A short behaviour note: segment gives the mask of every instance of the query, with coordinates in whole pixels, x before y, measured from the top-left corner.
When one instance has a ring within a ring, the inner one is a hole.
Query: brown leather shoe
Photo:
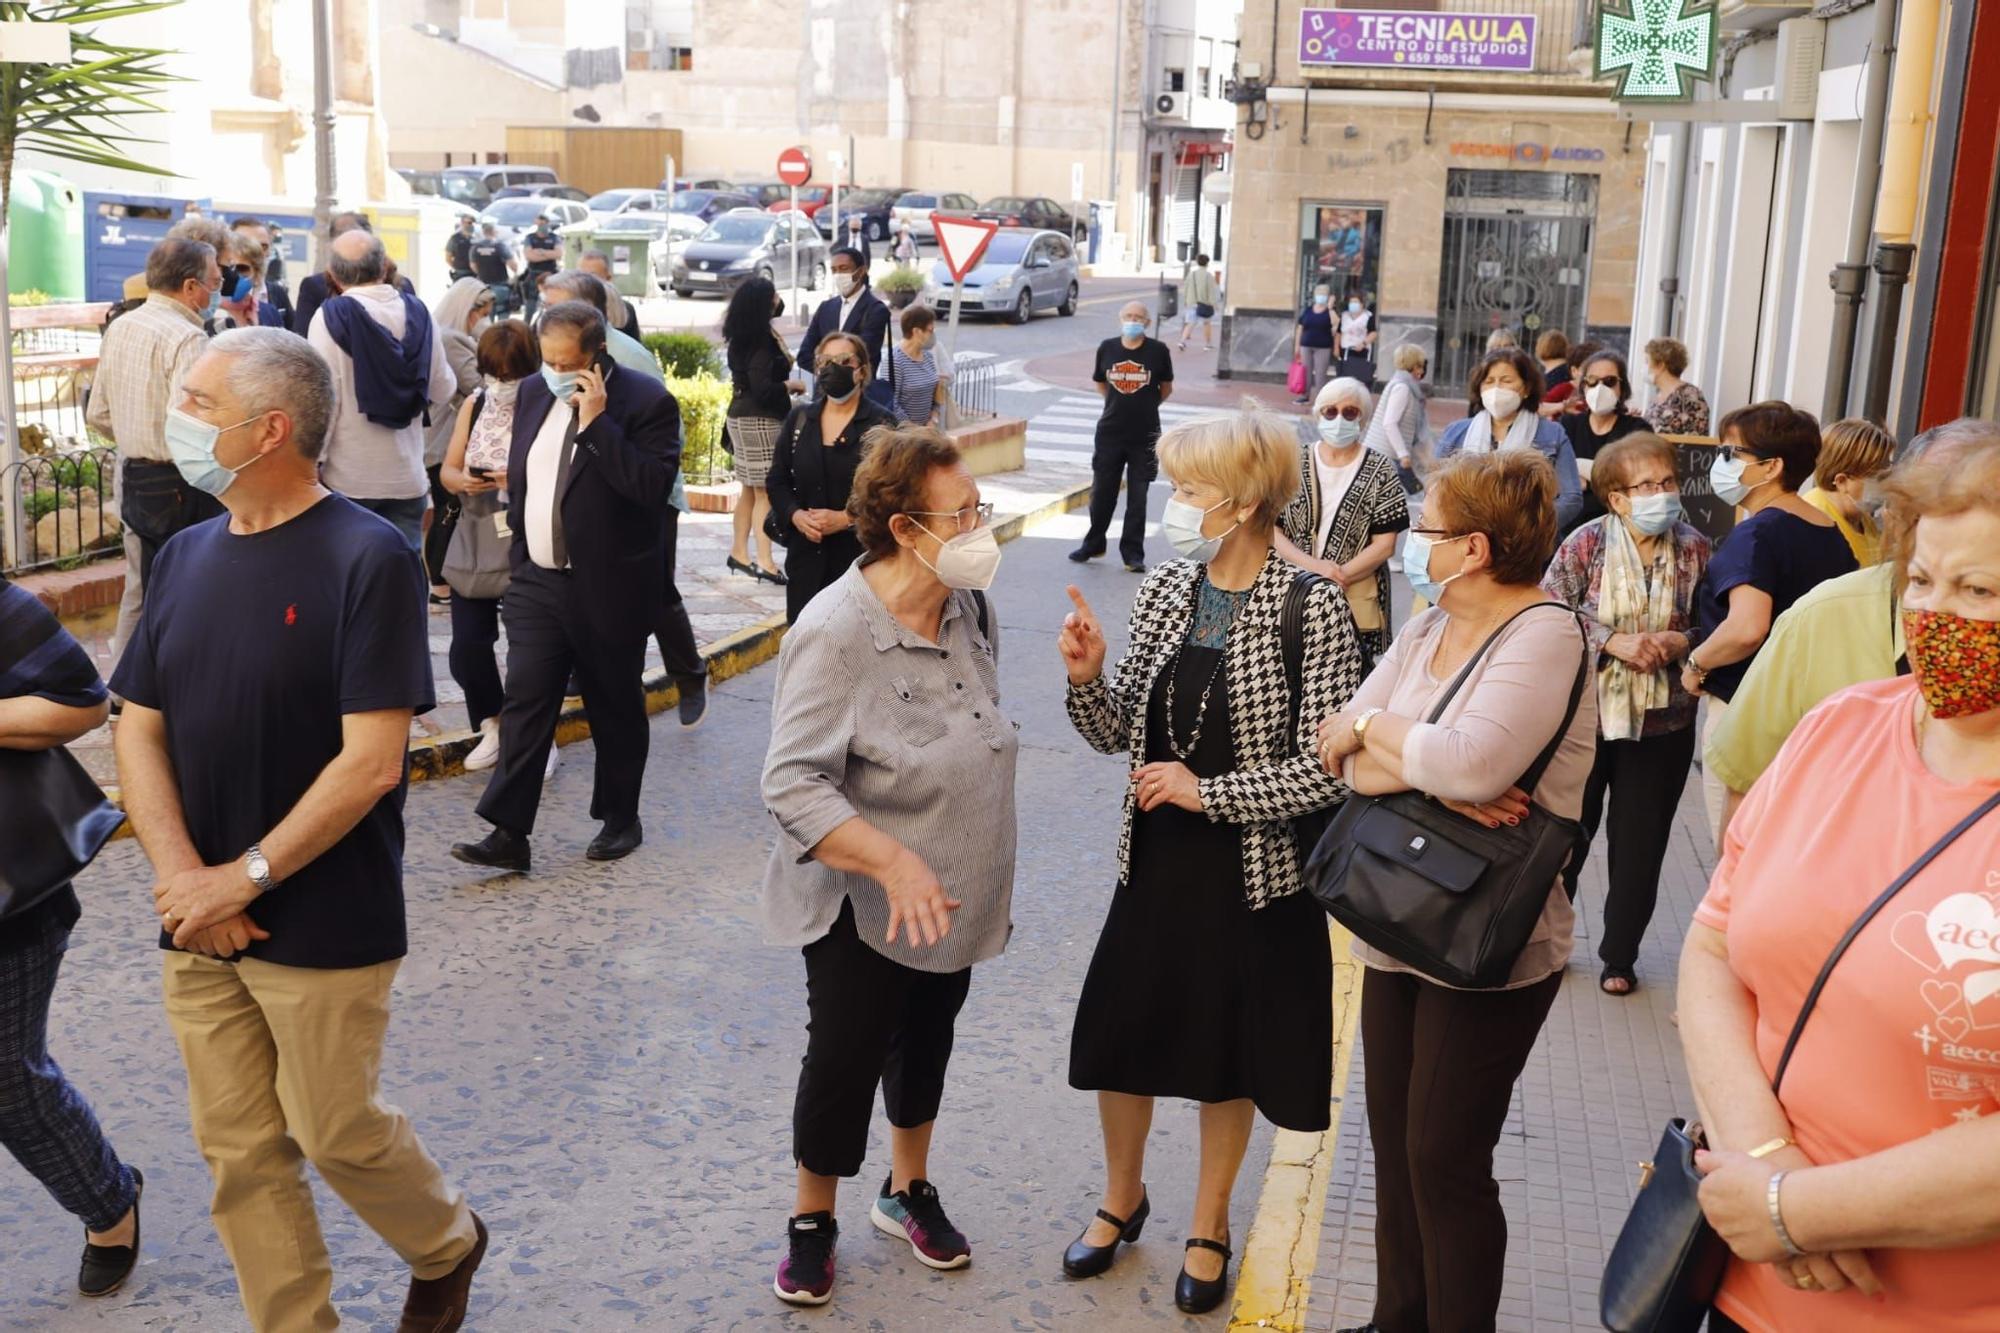
[[[474,1247],[448,1275],[438,1279],[426,1280],[413,1277],[397,1333],[456,1333],[464,1323],[471,1283],[487,1249],[489,1231],[475,1212],[476,1241]]]

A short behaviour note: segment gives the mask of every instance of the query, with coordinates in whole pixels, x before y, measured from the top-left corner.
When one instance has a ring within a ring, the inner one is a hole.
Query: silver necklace
[[[1198,747],[1214,687],[1226,662],[1227,640],[1225,635],[1225,642],[1198,700],[1194,723],[1184,748],[1175,732],[1177,681],[1182,651],[1177,647],[1167,665],[1168,675],[1165,702],[1165,721],[1170,752],[1183,761],[1190,759]],[[1238,615],[1248,594],[1248,589],[1231,597]],[[1201,588],[1208,586],[1205,575],[1196,592],[1196,613],[1198,617]],[[1230,631],[1233,635],[1234,622],[1233,618]]]

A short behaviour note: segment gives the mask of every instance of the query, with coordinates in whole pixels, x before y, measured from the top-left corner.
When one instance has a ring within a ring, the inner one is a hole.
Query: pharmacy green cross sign
[[[1623,75],[1613,95],[1620,100],[1674,101],[1691,99],[1693,79],[1710,80],[1717,60],[1717,18],[1713,0],[1601,0],[1598,15],[1595,56],[1597,78]]]

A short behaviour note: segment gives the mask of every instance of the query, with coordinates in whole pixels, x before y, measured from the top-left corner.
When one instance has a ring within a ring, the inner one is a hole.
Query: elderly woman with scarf
[[[1626,995],[1635,990],[1638,947],[1656,905],[1659,878],[1677,804],[1694,754],[1696,700],[1683,689],[1674,666],[1686,655],[1695,589],[1710,557],[1710,541],[1682,519],[1675,450],[1658,436],[1640,431],[1602,448],[1594,463],[1591,485],[1609,513],[1580,527],[1561,545],[1544,579],[1545,590],[1584,614],[1599,652],[1597,679],[1599,742],[1585,791],[1578,844],[1564,877],[1573,900],[1580,870],[1609,800],[1607,886],[1600,986],[1607,994]]]
[[[1454,453],[1483,453],[1533,448],[1546,456],[1554,467],[1557,484],[1555,515],[1558,531],[1567,530],[1582,511],[1585,499],[1574,449],[1560,426],[1537,415],[1546,386],[1539,364],[1527,352],[1512,346],[1489,351],[1474,368],[1468,384],[1468,416],[1445,427],[1435,452],[1439,466]]]

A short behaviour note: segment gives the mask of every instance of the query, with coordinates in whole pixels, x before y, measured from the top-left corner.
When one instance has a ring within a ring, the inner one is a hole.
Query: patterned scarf
[[[1599,520],[1604,530],[1602,581],[1595,618],[1616,633],[1634,634],[1668,630],[1675,607],[1675,564],[1671,533],[1656,548],[1650,579],[1634,538],[1624,521],[1613,513]],[[1608,657],[1598,674],[1600,731],[1605,740],[1633,740],[1641,736],[1645,712],[1668,705],[1670,690],[1667,668],[1643,673],[1618,658]]]
[[[1524,406],[1515,416],[1503,441],[1498,444],[1497,449],[1506,450],[1532,448],[1540,419],[1536,412]],[[1493,422],[1489,413],[1483,410],[1473,417],[1461,445],[1462,452],[1471,454],[1495,451],[1496,447],[1493,437]]]

